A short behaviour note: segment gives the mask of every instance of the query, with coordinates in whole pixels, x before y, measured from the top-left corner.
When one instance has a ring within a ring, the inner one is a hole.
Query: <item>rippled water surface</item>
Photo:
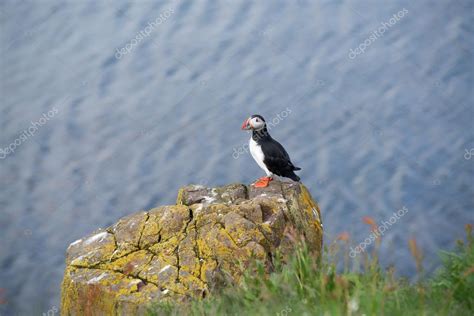
[[[405,207],[409,211],[385,232],[381,253],[383,265],[394,264],[402,275],[413,276],[415,267],[406,243],[414,236],[425,255],[425,266],[430,272],[439,264],[436,254],[439,249],[453,247],[455,239],[463,236],[463,224],[473,220],[474,196],[474,157],[473,104],[473,1],[394,1],[382,4],[378,1],[201,1],[186,2],[124,1],[10,1],[0,3],[0,94],[0,159],[0,287],[1,313],[18,314],[44,313],[59,305],[59,294],[65,251],[69,243],[132,212],[174,202],[178,187],[194,182],[212,186],[236,182],[248,183],[263,174],[245,150],[249,135],[239,129],[242,122],[249,114],[259,113],[275,124],[270,133],[286,147],[296,165],[303,167],[299,175],[321,205],[327,241],[346,230],[356,244],[366,238],[370,229],[360,219],[371,215],[377,222],[389,220],[393,212]],[[379,36],[372,34],[404,8],[406,12]],[[349,53],[365,41],[365,52]],[[25,135],[23,131],[33,126],[34,135]],[[10,146],[15,152],[6,154],[5,148]]]

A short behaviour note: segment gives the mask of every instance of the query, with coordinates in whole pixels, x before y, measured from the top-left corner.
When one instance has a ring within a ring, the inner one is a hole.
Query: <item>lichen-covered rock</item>
[[[66,267],[62,286],[61,313],[65,315],[121,315],[144,314],[150,302],[169,300],[177,301],[192,297],[204,297],[218,287],[238,283],[245,269],[251,261],[256,259],[264,262],[267,267],[271,267],[271,257],[277,248],[284,253],[290,250],[292,243],[287,234],[289,230],[295,231],[304,237],[309,248],[317,254],[321,252],[323,232],[319,207],[302,184],[273,181],[268,188],[258,188],[237,184],[212,189],[194,185],[180,189],[176,205],[159,207],[146,212],[140,212],[121,219],[114,225],[73,243],[67,248]]]

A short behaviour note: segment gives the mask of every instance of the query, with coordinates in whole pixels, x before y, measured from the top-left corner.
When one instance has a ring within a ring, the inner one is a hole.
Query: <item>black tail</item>
[[[301,181],[300,180],[300,177],[293,172],[292,172],[288,175],[288,179],[289,178],[297,182]],[[300,168],[297,169],[300,170]]]

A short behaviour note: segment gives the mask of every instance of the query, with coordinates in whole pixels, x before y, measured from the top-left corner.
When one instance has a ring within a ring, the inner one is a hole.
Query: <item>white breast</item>
[[[251,138],[250,137],[249,146],[250,152],[252,156],[259,166],[259,167],[263,169],[267,175],[268,176],[272,176],[272,174],[268,169],[264,163],[264,155],[260,145],[255,141]]]

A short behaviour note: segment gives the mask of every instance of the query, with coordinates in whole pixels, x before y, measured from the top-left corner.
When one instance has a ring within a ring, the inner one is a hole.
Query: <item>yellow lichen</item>
[[[317,204],[303,185],[283,185],[275,181],[266,189],[255,189],[236,184],[214,189],[192,186],[179,189],[176,205],[159,207],[124,218],[110,228],[86,239],[89,243],[79,243],[68,249],[68,258],[62,286],[62,315],[142,314],[147,310],[143,307],[152,300],[180,300],[186,297],[204,297],[220,286],[239,283],[243,273],[255,259],[269,265],[270,255],[278,249],[285,251],[292,250],[285,235],[290,228],[306,236],[309,246],[319,252],[322,245],[321,213]]]

